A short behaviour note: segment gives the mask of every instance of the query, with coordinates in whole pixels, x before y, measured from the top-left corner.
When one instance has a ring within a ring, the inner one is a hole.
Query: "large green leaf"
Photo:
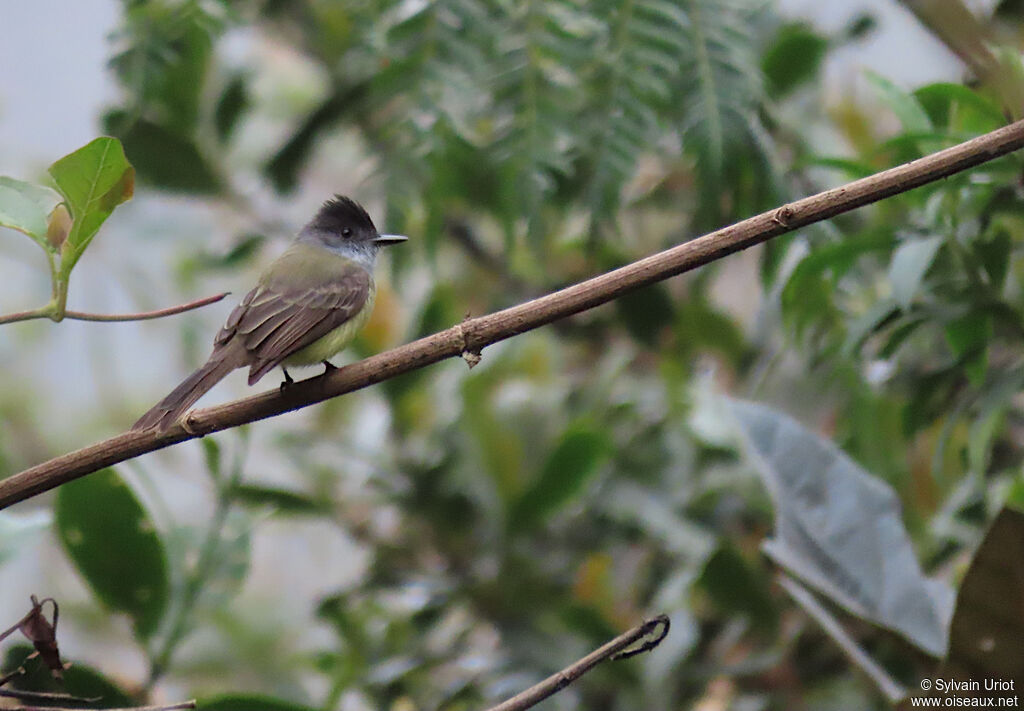
[[[71,214],[73,222],[70,232],[62,247],[61,274],[66,278],[103,223],[117,206],[131,198],[134,190],[134,170],[127,160],[120,142],[115,138],[101,137],[57,161],[48,169]]]
[[[100,601],[113,610],[132,616],[138,635],[147,637],[155,631],[167,606],[169,591],[168,573],[164,545],[147,512],[131,490],[113,469],[108,468],[64,485],[58,491],[55,509],[58,533],[68,555]]]
[[[775,537],[766,542],[763,549],[778,563],[852,613],[896,632],[933,656],[941,656],[945,650],[949,618],[952,611],[953,591],[945,582],[924,576],[901,518],[900,503],[891,487],[856,464],[831,442],[816,435],[786,415],[759,404],[729,400],[729,406],[739,424],[746,446],[773,500],[776,516]]]

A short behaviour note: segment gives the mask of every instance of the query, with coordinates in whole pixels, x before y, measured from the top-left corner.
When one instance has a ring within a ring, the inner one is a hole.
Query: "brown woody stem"
[[[225,292],[183,304],[154,311],[124,314],[98,314],[68,310],[64,312],[63,318],[77,320],[100,322],[121,322],[145,320],[160,318],[199,308],[219,301],[226,297],[230,292]],[[48,306],[43,308],[9,314],[0,316],[0,325],[33,319],[50,318],[50,312]]]
[[[624,659],[649,651],[654,648],[667,636],[669,629],[669,618],[663,614],[640,624],[536,685],[490,709],[487,711],[523,711],[533,706],[569,685],[584,674],[603,662]],[[633,645],[656,632],[657,635],[632,649]]]
[[[941,179],[1015,151],[1024,145],[1024,120],[922,158],[785,205],[531,301],[491,314],[466,320],[453,327],[314,378],[296,383],[282,392],[278,389],[214,407],[193,411],[167,431],[130,431],[43,463],[0,481],[0,509],[95,471],[189,439],[292,411],[359,389],[466,352],[479,353],[484,347],[608,302],[637,289],[693,269],[785,233]]]

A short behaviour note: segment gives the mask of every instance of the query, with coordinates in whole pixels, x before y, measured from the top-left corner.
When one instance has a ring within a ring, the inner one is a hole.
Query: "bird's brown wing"
[[[240,342],[250,357],[249,385],[254,383],[289,356],[318,340],[359,313],[366,303],[372,283],[370,272],[353,263],[347,268],[299,288],[272,282],[260,285],[248,293],[228,318],[215,340],[215,348],[222,348],[233,342]]]

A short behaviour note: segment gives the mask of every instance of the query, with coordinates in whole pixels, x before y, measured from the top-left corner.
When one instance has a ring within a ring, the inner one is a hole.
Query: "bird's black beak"
[[[402,235],[392,234],[380,234],[372,241],[383,246],[398,244],[408,240],[408,237]]]

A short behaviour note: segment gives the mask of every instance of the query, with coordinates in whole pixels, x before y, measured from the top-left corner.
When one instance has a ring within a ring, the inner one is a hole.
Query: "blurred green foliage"
[[[166,556],[163,544],[145,510],[133,493],[112,469],[105,469],[89,477],[72,482],[60,488],[55,505],[56,527],[65,550],[89,584],[97,598],[113,611],[126,613],[133,619],[136,636],[147,639],[156,629],[164,613],[169,598]]]
[[[1020,489],[1022,245],[1021,159],[1013,155],[776,241],[746,261],[738,256],[484,351],[478,368],[445,363],[319,407],[300,426],[280,420],[253,426],[283,479],[259,481],[246,437],[203,440],[212,513],[205,529],[162,523],[118,563],[140,571],[166,553],[168,604],[130,605],[102,591],[127,579],[71,557],[105,606],[132,614],[151,677],[137,680],[143,697],[166,678],[223,708],[481,708],[544,678],[648,613],[667,612],[674,622],[670,638],[652,654],[604,667],[548,702],[550,708],[795,708],[809,699],[819,709],[878,708],[884,697],[772,581],[777,569],[759,551],[782,518],[736,441],[737,426],[708,385],[766,402],[809,423],[795,454],[832,450],[814,439],[824,434],[850,455],[843,469],[889,487],[903,508],[902,525],[865,510],[862,519],[914,544],[924,572],[952,584],[1008,493]],[[267,184],[266,198],[360,181],[358,197],[382,196],[386,229],[415,237],[394,260],[371,322],[353,350],[367,354],[628,262],[800,195],[915,158],[1003,124],[1004,102],[997,85],[934,84],[909,92],[881,75],[864,77],[871,94],[825,107],[822,68],[832,51],[871,34],[873,19],[862,16],[835,37],[781,19],[767,1],[725,0],[504,1],[155,0],[125,3],[111,63],[122,92],[104,118],[148,189],[183,192],[238,213],[245,223],[228,251],[183,254],[174,272],[186,287],[201,274],[250,271],[273,227],[254,218],[251,184]],[[235,598],[247,579],[252,536],[269,521],[321,521],[349,535],[367,555],[359,581],[327,594],[298,616],[321,633],[303,654],[279,654],[289,630],[248,615]],[[937,661],[891,632],[842,614],[860,644],[906,686],[934,673]],[[99,509],[67,487],[58,497],[58,530]],[[179,648],[192,637],[224,639],[221,655],[192,659]],[[845,503],[823,493],[807,507],[828,522]],[[384,414],[384,441],[367,445],[364,413]],[[118,485],[116,498],[134,521],[148,520],[143,505]],[[245,61],[227,47],[242,36],[249,44]],[[1006,2],[999,23],[1020,22]],[[869,572],[884,575],[884,555]]]

